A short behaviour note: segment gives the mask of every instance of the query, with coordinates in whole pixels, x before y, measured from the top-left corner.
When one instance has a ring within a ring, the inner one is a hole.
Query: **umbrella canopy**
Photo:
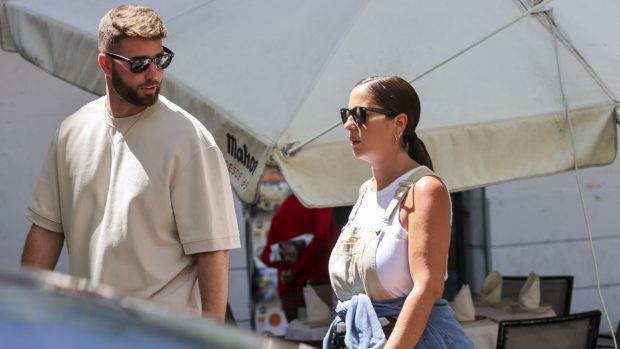
[[[372,174],[367,164],[353,158],[344,129],[339,125],[338,109],[347,105],[350,88],[361,78],[374,75],[398,75],[412,82],[422,99],[422,115],[418,133],[428,147],[437,172],[445,178],[451,190],[456,191],[517,179],[561,172],[579,167],[602,165],[612,162],[616,153],[615,106],[613,92],[620,90],[620,73],[601,70],[611,76],[612,87],[605,89],[567,44],[555,40],[546,14],[529,15],[514,22],[527,8],[517,1],[478,0],[474,1],[373,0],[311,1],[266,0],[261,2],[192,0],[177,2],[147,0],[142,2],[159,12],[171,32],[164,44],[176,52],[175,60],[168,70],[162,93],[200,119],[213,134],[225,157],[233,186],[241,199],[249,203],[255,199],[258,180],[266,164],[272,161],[278,164],[293,190],[307,206],[337,206],[354,202],[359,185]],[[25,0],[6,2],[0,20],[3,49],[18,51],[23,57],[56,76],[97,94],[104,94],[103,76],[97,64],[97,22],[108,9],[122,2],[89,0]],[[579,31],[584,11],[598,19],[596,11],[581,8],[578,1],[557,1],[556,18],[576,27],[576,42],[587,49],[602,42],[596,30]],[[615,65],[620,52],[602,43],[595,46],[596,69]],[[620,9],[613,1],[602,1],[603,6]],[[569,38],[574,32],[567,30],[560,33]],[[606,9],[606,19],[616,12]]]

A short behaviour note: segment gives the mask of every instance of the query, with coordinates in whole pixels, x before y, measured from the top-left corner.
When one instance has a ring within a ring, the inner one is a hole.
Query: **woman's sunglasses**
[[[169,49],[163,46],[164,53],[156,57],[150,58],[146,57],[142,58],[128,58],[114,53],[108,52],[104,52],[105,55],[117,60],[121,60],[129,63],[129,67],[131,72],[136,74],[141,73],[147,70],[151,62],[154,63],[157,69],[166,69],[170,64],[175,54]]]
[[[398,113],[392,112],[388,110],[384,109],[368,107],[356,107],[351,109],[345,108],[341,108],[340,111],[342,123],[345,124],[349,116],[352,116],[355,123],[360,126],[364,124],[367,120],[366,111],[368,111],[386,115],[386,116],[391,117],[398,115]]]

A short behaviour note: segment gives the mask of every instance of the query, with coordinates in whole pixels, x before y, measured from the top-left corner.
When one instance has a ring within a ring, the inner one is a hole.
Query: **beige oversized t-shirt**
[[[160,95],[160,101],[140,114],[124,118],[113,118],[105,111],[106,96],[89,103],[63,121],[47,155],[27,216],[34,224],[55,232],[64,233],[69,254],[69,273],[111,286],[126,294],[159,302],[179,311],[200,311],[200,299],[197,287],[196,253],[241,247],[228,174],[223,157],[212,136],[203,125],[192,116]]]

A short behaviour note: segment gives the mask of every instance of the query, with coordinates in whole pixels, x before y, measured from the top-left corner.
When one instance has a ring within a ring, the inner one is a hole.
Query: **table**
[[[311,325],[298,319],[295,319],[288,324],[285,334],[285,339],[293,341],[322,341],[328,329],[331,320],[320,324],[315,325]]]
[[[542,308],[535,311],[526,311],[513,308],[509,306],[499,307],[493,307],[486,305],[475,305],[476,315],[487,317],[485,319],[473,321],[460,322],[466,333],[473,343],[476,349],[496,349],[499,325],[499,321],[506,320],[512,320],[534,318],[552,317],[556,315],[552,308]]]
[[[284,339],[288,341],[305,344],[310,347],[321,348],[323,339],[328,329],[332,319],[316,322],[300,321],[299,319],[295,319],[289,323],[286,329]]]

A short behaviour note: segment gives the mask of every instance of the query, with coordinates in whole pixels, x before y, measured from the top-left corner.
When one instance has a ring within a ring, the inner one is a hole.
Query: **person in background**
[[[453,311],[442,298],[451,232],[451,203],[446,185],[432,170],[432,162],[424,144],[415,132],[420,119],[420,102],[416,92],[408,82],[399,77],[368,77],[358,82],[351,91],[348,106],[339,111],[355,157],[370,163],[373,177],[361,185],[358,199],[330,257],[329,268],[331,283],[338,300],[337,315],[324,339],[324,348],[373,348],[378,347],[393,348],[474,348],[454,316]]]
[[[267,241],[264,249],[261,254],[260,258],[267,266],[278,269],[278,292],[286,318],[289,322],[298,317],[298,308],[305,306],[303,294],[303,287],[310,281],[329,282],[328,265],[329,255],[338,235],[338,229],[334,220],[331,208],[305,208],[295,195],[290,195],[277,210],[272,220],[270,228],[267,234]],[[304,234],[310,234],[312,240],[304,247],[290,241]],[[270,257],[273,244],[277,244],[282,260],[274,260]]]
[[[54,269],[65,241],[68,249],[69,274],[113,287],[124,294],[157,302],[175,311],[207,314],[220,321],[224,320],[228,294],[229,249],[241,247],[230,182],[222,154],[208,130],[190,114],[159,94],[164,75],[174,56],[171,50],[162,45],[167,29],[158,14],[146,7],[122,4],[105,14],[99,24],[99,54],[97,58],[106,80],[106,95],[86,105],[64,120],[56,133],[44,163],[33,197],[26,214],[32,225],[26,240],[21,260],[22,266]]]

